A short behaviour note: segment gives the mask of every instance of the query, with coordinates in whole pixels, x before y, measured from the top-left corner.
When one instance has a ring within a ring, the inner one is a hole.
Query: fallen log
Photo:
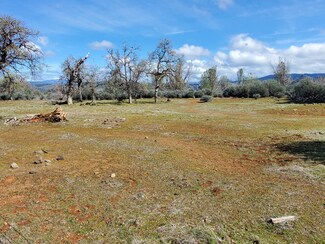
[[[284,223],[290,221],[294,221],[296,220],[296,216],[282,216],[284,217],[272,218],[271,217],[270,222],[273,224],[277,224]]]

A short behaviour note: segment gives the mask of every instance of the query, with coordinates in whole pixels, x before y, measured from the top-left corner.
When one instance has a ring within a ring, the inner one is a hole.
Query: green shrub
[[[204,95],[202,91],[200,90],[194,92],[194,97],[196,98],[200,98]]]
[[[253,96],[252,97],[256,99],[261,98],[261,95],[257,93],[258,94],[253,94]]]
[[[213,97],[208,95],[203,95],[200,99],[201,102],[211,102],[213,99]]]
[[[265,84],[269,92],[269,96],[280,98],[280,97],[284,97],[286,92],[286,88],[277,81],[275,80],[267,80]]]
[[[298,84],[294,86],[292,90],[289,94],[289,100],[296,103],[324,103],[325,101],[325,85],[320,84],[314,82],[310,80],[303,80],[298,83]]]

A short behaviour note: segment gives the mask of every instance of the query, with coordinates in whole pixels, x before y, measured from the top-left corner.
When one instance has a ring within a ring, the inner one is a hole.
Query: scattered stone
[[[33,169],[29,171],[29,174],[36,174],[38,172],[34,169]]]
[[[52,161],[47,159],[45,159],[44,162],[47,163],[52,163]]]
[[[44,154],[44,151],[42,150],[38,150],[33,153],[37,154]]]
[[[47,162],[46,161],[45,166],[51,166],[51,163]]]
[[[149,139],[149,137],[147,136],[145,136],[145,139]]]
[[[64,157],[61,155],[59,155],[56,159],[57,161],[64,160]]]
[[[116,176],[115,172],[114,174],[113,172],[110,177],[113,178],[117,177]]]
[[[320,135],[325,135],[325,132],[319,132]]]
[[[16,163],[12,163],[10,166],[10,168],[15,169],[19,168],[19,167]]]
[[[43,163],[43,160],[41,159],[37,159],[39,160],[34,161],[34,164],[39,164]]]

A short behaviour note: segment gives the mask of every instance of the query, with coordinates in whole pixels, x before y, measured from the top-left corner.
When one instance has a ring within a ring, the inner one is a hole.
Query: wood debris
[[[54,123],[63,121],[67,121],[66,117],[66,113],[64,112],[63,111],[61,107],[58,107],[52,112],[45,114],[40,114],[30,117],[22,119],[13,118],[7,119],[4,123],[4,124],[11,125],[18,125],[21,123],[29,123],[46,122],[50,122]]]

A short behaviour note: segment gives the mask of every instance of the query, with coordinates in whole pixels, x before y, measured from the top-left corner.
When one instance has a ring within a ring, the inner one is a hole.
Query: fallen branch
[[[271,218],[270,221],[272,224],[276,224],[283,223],[290,221],[294,221],[296,220],[296,216],[282,216],[284,217],[275,218]]]

